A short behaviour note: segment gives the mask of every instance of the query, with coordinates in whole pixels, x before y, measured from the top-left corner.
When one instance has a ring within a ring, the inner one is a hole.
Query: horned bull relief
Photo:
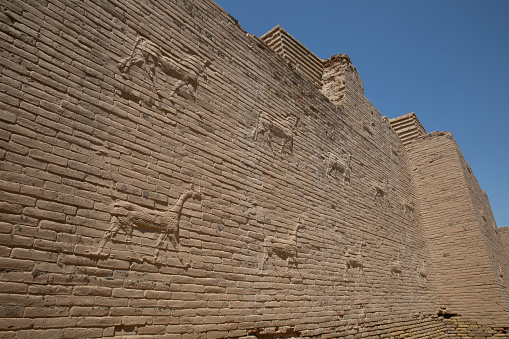
[[[344,157],[338,155],[330,151],[327,155],[325,160],[327,168],[326,173],[329,178],[339,175],[337,174],[342,175],[342,179],[343,183],[350,180],[351,166],[351,155],[348,151]]]
[[[275,119],[265,112],[259,111],[258,120],[255,128],[252,133],[252,138],[256,141],[260,133],[264,134],[271,150],[275,153],[272,147],[272,136],[279,137],[282,141],[279,153],[282,153],[286,146],[289,152],[293,153],[294,136],[296,133],[296,129],[299,119],[296,117],[290,115],[284,119],[283,118]]]
[[[140,67],[144,66],[148,67],[148,73],[154,90],[161,96],[162,92],[157,85],[157,70],[158,66],[164,73],[178,79],[171,94],[173,97],[182,87],[186,87],[190,95],[194,97],[198,84],[199,77],[207,78],[207,69],[211,64],[211,62],[196,54],[192,54],[181,61],[181,67],[174,64],[172,60],[163,54],[162,50],[157,44],[146,38],[138,36],[135,42],[130,55],[119,62],[118,67],[124,77],[126,77],[132,67],[136,65]]]

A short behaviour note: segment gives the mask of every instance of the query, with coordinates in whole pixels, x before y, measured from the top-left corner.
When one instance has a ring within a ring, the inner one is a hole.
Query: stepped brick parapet
[[[280,26],[278,25],[260,37],[270,48],[283,57],[292,65],[305,74],[310,79],[318,85],[321,86],[323,69],[322,60],[313,53]]]
[[[427,133],[415,114],[414,112],[398,117],[389,120],[392,127],[398,135],[405,146],[417,138],[426,135]]]

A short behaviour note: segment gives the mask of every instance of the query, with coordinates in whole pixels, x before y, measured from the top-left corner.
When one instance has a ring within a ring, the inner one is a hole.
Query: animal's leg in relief
[[[272,250],[268,248],[266,248],[265,251],[264,256],[262,260],[262,265],[261,269],[264,270],[267,262],[272,256]]]
[[[270,130],[271,129],[267,129],[265,134],[267,138],[268,143],[271,150],[275,155],[276,153],[273,148],[272,141],[272,134]]]
[[[257,125],[252,133],[252,137],[255,142],[257,140],[258,130],[259,130],[258,125]]]
[[[126,236],[126,243],[129,249],[133,255],[135,259],[142,261],[136,254],[133,247],[132,246],[132,236],[133,228],[130,226],[128,226],[124,228],[124,229]],[[130,259],[133,257],[129,256],[128,255],[128,259]]]
[[[93,253],[93,255],[100,256],[101,253],[106,243],[106,242],[111,241],[112,237],[116,235],[120,229],[121,225],[117,217],[113,216],[110,229],[106,232],[103,238],[99,244],[98,247],[97,251]]]
[[[156,93],[160,93],[160,91],[157,85],[156,68],[157,60],[152,56],[147,56],[146,60],[149,67],[149,71],[148,71],[150,79],[152,83],[153,87],[156,92]]]
[[[261,265],[260,269],[263,270],[265,269],[265,265],[267,260],[268,260],[268,255],[269,254],[265,253],[263,258],[262,259]]]
[[[282,153],[284,148],[288,143],[289,147],[289,152],[292,153],[293,153],[293,139],[289,138],[283,138],[283,141],[282,146],[280,152],[281,153]]]
[[[261,125],[260,122],[258,122],[256,128],[255,126],[255,130],[253,132],[253,140],[255,140],[256,141],[258,137],[259,132],[262,131],[264,133],[265,133],[265,129],[264,131],[263,126],[259,126]]]
[[[283,150],[286,145],[288,140],[283,137],[282,144],[280,150],[280,152],[278,153],[282,154]]]
[[[155,248],[153,257],[156,262],[157,260],[157,259],[161,246],[166,238],[168,237],[168,234],[166,233],[161,233],[159,237]]]
[[[181,80],[179,80],[175,86],[175,87],[172,93],[172,96],[174,96],[185,83],[185,81]]]
[[[178,258],[181,262],[184,266],[185,265],[184,262],[181,257],[180,252],[180,246],[176,239],[176,235],[174,234],[169,234],[168,236],[170,241],[172,244],[174,248]]]
[[[121,72],[123,77],[126,77],[126,75],[129,71],[132,66],[135,65],[144,64],[142,63],[146,60],[141,56],[136,54],[123,59],[119,62],[118,67]]]
[[[297,264],[297,258],[294,256],[290,256],[292,257],[289,257],[287,262],[289,266],[291,260],[291,264],[295,266],[297,266],[298,262]]]
[[[196,82],[192,82],[189,80],[188,80],[186,85],[189,93],[192,97],[196,97],[197,84],[197,80]]]
[[[329,177],[331,177],[332,168],[329,164],[327,168],[326,175]]]

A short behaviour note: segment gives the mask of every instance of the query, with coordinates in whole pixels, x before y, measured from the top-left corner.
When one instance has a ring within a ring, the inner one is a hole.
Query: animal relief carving
[[[408,202],[403,205],[404,214],[404,218],[408,218],[411,222],[412,221],[415,219],[415,206],[413,203],[409,202]]]
[[[208,76],[206,70],[211,64],[211,62],[202,58],[201,56],[197,55],[191,55],[183,60],[182,64],[188,71],[177,70],[177,69],[170,67],[173,66],[169,63],[167,67],[165,62],[163,62],[163,69],[167,72],[172,71],[174,75],[178,80],[173,90],[172,95],[173,96],[183,87],[185,86],[191,96],[196,97],[196,90],[199,84],[199,80],[200,76],[206,80]]]
[[[383,206],[387,204],[388,202],[388,198],[389,182],[387,178],[386,177],[380,182],[374,181],[373,184],[374,194],[374,198],[375,204],[378,203]]]
[[[160,233],[153,255],[153,259],[158,263],[158,255],[161,247],[165,239],[169,238],[181,263],[184,264],[180,255],[179,232],[179,223],[182,209],[184,202],[190,198],[201,199],[202,193],[191,190],[180,195],[175,204],[164,211],[153,210],[123,201],[114,202],[112,209],[111,227],[105,234],[98,246],[97,251],[90,254],[100,257],[106,243],[111,241],[121,229],[125,234],[127,244],[134,255],[136,255],[132,246],[132,234],[134,229],[155,231]],[[136,259],[141,261],[140,257]]]
[[[419,279],[421,283],[421,286],[424,287],[428,280],[428,272],[427,261],[425,260],[423,260],[421,267],[420,266],[417,270]]]
[[[185,86],[188,90],[190,95],[194,97],[198,84],[198,80],[200,76],[207,78],[206,69],[210,66],[211,62],[196,54],[191,55],[181,61],[181,66],[177,66],[170,58],[164,55],[161,49],[158,45],[146,38],[138,36],[133,47],[130,55],[119,62],[118,67],[124,78],[134,65],[141,67],[144,65],[148,68],[148,73],[154,89],[160,96],[162,92],[157,85],[157,69],[158,67],[166,74],[171,76],[177,80],[177,82],[172,92],[172,96]]]
[[[400,252],[398,252],[397,259],[398,260],[394,261],[390,264],[390,271],[392,276],[398,276],[400,279],[402,275],[402,268],[400,260]]]
[[[346,152],[346,157],[340,157],[333,153],[329,152],[326,159],[327,168],[326,173],[329,178],[333,177],[337,174],[342,174],[343,184],[344,184],[346,180],[350,181],[351,165],[351,154],[348,152]]]
[[[355,272],[355,271],[359,271],[363,275],[365,276],[364,267],[365,267],[364,263],[363,254],[362,256],[363,248],[367,244],[363,238],[359,245],[357,252],[352,252],[351,248],[346,248],[344,253],[346,266],[346,273],[350,273],[353,277]]]
[[[303,217],[301,216],[298,221],[291,235],[287,238],[271,236],[266,236],[264,239],[263,246],[264,256],[262,260],[261,269],[265,269],[265,266],[268,260],[272,258],[275,255],[285,261],[286,261],[287,267],[292,263],[295,267],[297,264],[297,234],[299,230],[304,228],[303,221]]]
[[[284,119],[272,119],[267,113],[259,111],[257,124],[252,134],[253,139],[256,141],[258,137],[259,133],[261,133],[265,135],[268,141],[270,147],[273,152],[272,143],[272,136],[273,136],[283,139],[279,153],[283,152],[285,146],[289,145],[289,152],[293,153],[293,141],[299,119],[296,117],[290,115]]]

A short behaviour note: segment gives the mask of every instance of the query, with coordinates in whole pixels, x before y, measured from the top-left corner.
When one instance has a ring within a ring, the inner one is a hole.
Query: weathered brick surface
[[[507,226],[503,227],[498,227],[497,230],[500,237],[502,243],[504,247],[505,252],[508,258],[509,258],[509,227]]]
[[[507,257],[494,220],[487,196],[480,188],[470,168],[464,159],[451,133],[445,132],[434,132],[408,145],[410,162],[414,168],[413,173],[421,204],[423,225],[429,239],[431,260],[436,274],[438,290],[441,302],[449,312],[458,314],[488,325],[503,327],[509,327],[509,317],[506,311],[509,305],[508,288]]]
[[[209,0],[121,1],[13,1],[3,2],[0,14],[0,123],[0,338],[64,337],[187,338],[393,337],[440,338],[447,334],[443,319],[437,316],[440,302],[422,221],[427,220],[426,207],[419,206],[407,154],[397,135],[363,95],[362,81],[346,55],[326,60],[322,91],[257,38],[245,33],[228,14]],[[484,210],[470,219],[490,218],[486,198],[473,190]],[[500,247],[491,250],[484,263],[492,268]],[[488,226],[483,236],[492,237]]]

